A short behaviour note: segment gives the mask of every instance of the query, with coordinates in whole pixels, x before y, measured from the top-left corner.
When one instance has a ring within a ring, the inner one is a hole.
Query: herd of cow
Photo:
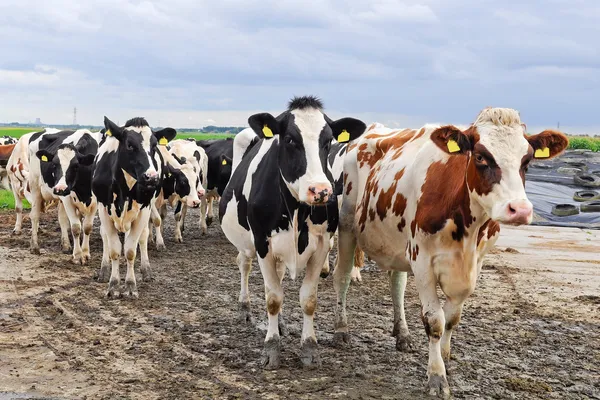
[[[548,130],[528,136],[516,110],[486,107],[467,129],[429,124],[419,129],[390,129],[376,123],[369,126],[355,118],[329,119],[319,99],[309,96],[291,99],[287,110],[276,117],[266,112],[250,116],[249,125],[232,140],[175,140],[175,129],[152,130],[144,118],[133,118],[120,127],[105,117],[102,132],[45,130],[27,134],[14,143],[0,145],[0,154],[9,154],[4,184],[12,189],[16,203],[15,235],[21,233],[24,197],[31,203],[31,251],[39,254],[38,229],[40,214],[52,203],[57,203],[63,250],[70,251],[69,228],[73,237],[73,262],[84,264],[90,260],[89,240],[95,215],[99,214],[103,251],[99,279],[108,283],[107,297],[138,295],[134,267],[138,245],[141,255],[140,269],[143,280],[152,278],[147,246],[154,235],[157,248],[164,248],[162,225],[169,205],[175,209],[175,240],[181,241],[187,207],[201,207],[200,225],[202,234],[213,219],[212,201],[220,197],[219,210],[222,231],[238,251],[237,262],[241,276],[239,300],[241,318],[251,321],[248,278],[255,256],[264,280],[268,325],[263,354],[264,368],[280,367],[280,335],[284,328],[281,312],[283,297],[282,281],[286,270],[292,278],[305,270],[299,298],[304,317],[301,339],[301,360],[306,367],[320,365],[313,319],[316,308],[319,277],[329,272],[328,255],[333,245],[333,234],[338,233],[338,254],[333,276],[337,297],[334,342],[343,346],[349,338],[345,296],[351,279],[360,279],[361,249],[389,274],[394,313],[393,333],[398,351],[410,350],[411,342],[404,310],[404,295],[408,272],[413,272],[422,308],[422,320],[429,340],[428,383],[429,394],[447,396],[449,392],[444,361],[449,359],[451,333],[460,320],[463,304],[475,288],[484,255],[494,245],[500,230],[499,223],[518,225],[531,223],[533,210],[524,190],[525,173],[531,160],[558,156],[569,145],[565,134]],[[123,288],[119,277],[119,259],[123,252],[119,233],[123,233],[127,271]],[[447,297],[442,307],[436,291],[438,285]]]

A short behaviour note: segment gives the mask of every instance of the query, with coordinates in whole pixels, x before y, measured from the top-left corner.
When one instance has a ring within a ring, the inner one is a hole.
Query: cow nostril
[[[511,214],[515,214],[516,212],[516,210],[511,206],[513,205],[509,205],[509,211]]]

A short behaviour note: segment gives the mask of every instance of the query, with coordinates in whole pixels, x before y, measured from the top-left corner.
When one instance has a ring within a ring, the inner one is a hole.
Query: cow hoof
[[[335,332],[333,338],[333,343],[335,347],[342,348],[347,347],[350,343],[350,336],[348,332]]]
[[[20,230],[14,229],[13,228],[12,235],[21,235],[22,231],[19,229]]]
[[[175,241],[178,243],[183,243],[183,241],[182,237],[177,237],[179,238],[175,238]]]
[[[280,313],[278,316],[278,328],[280,336],[284,336],[284,337],[289,335],[289,331],[283,318],[282,314]]]
[[[320,274],[320,278],[324,278],[322,279],[326,278],[330,275],[330,271],[324,272],[323,270]]]
[[[100,269],[97,274],[97,281],[103,283],[105,283],[109,281],[110,275],[110,264],[102,264]]]
[[[84,264],[81,258],[82,257],[76,256],[74,256],[72,260],[73,264],[78,265],[82,265]]]
[[[39,255],[41,254],[40,249],[39,247],[31,247],[30,250],[31,253],[35,255]]]
[[[145,282],[149,282],[153,281],[153,277],[150,271],[150,267],[148,266],[141,268],[142,278],[143,281]]]
[[[250,304],[249,302],[247,303],[239,303],[239,320],[241,324],[246,324],[251,325],[254,323],[253,318],[251,312]]]
[[[301,360],[304,368],[317,368],[321,367],[321,362],[318,350],[318,346],[314,338],[307,338],[303,343],[301,347]]]
[[[165,251],[166,249],[166,247],[164,243],[157,243],[156,246],[157,251]]]
[[[412,341],[410,335],[397,335],[396,338],[396,347],[397,351],[404,352],[411,352],[413,349]]]
[[[429,377],[428,381],[429,395],[438,397],[446,399],[450,398],[450,393],[449,386],[447,380],[445,376],[437,375],[433,375]]]
[[[207,226],[210,226],[212,224],[213,220],[213,218],[212,217],[208,217],[207,216],[206,221]]]
[[[274,370],[280,367],[280,337],[275,335],[264,344],[262,364],[264,369],[269,370]]]
[[[91,258],[90,254],[83,254],[81,257],[81,265],[85,265],[88,264]]]
[[[353,283],[354,282],[362,283],[362,277],[358,268],[354,267],[353,268],[351,275],[351,279]]]
[[[135,281],[126,281],[125,284],[124,292],[122,294],[123,297],[127,297],[136,299],[139,297],[136,284]]]
[[[203,236],[206,236],[207,234],[207,229],[205,228],[203,228],[201,232],[202,237]]]
[[[120,293],[118,288],[119,286],[119,280],[111,280],[107,291],[106,293],[106,297],[110,299],[115,299],[120,297]]]

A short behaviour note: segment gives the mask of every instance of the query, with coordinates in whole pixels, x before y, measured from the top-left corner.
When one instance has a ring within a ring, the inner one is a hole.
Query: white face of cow
[[[201,199],[204,195],[204,190],[202,186],[199,181],[198,173],[197,168],[192,165],[188,160],[180,168],[181,172],[186,178],[189,183],[189,190],[186,196],[182,197],[181,200],[186,202],[188,207],[197,207],[200,205]]]
[[[517,111],[503,108],[488,108],[481,112],[473,126],[463,132],[453,127],[445,133],[436,135],[434,139],[442,149],[448,145],[449,139],[454,140],[455,144],[447,147],[447,152],[459,154],[470,153],[466,179],[472,200],[479,204],[491,219],[508,224],[518,225],[532,223],[533,207],[525,192],[525,175],[530,161],[536,158],[551,158],[561,153],[568,146],[568,140],[561,132],[545,131],[537,135],[527,136]],[[443,135],[444,139],[439,140]]]
[[[328,202],[333,193],[332,184],[332,177],[327,167],[327,160],[332,140],[336,139],[341,142],[345,142],[356,139],[365,131],[366,127],[363,122],[352,118],[345,118],[335,121],[330,120],[322,111],[322,104],[319,99],[310,96],[293,98],[289,104],[288,110],[275,118],[268,113],[256,114],[249,118],[249,125],[259,137],[268,140],[278,135],[280,140],[277,144],[278,158],[278,168],[282,178],[292,195],[300,202],[311,205],[322,205]]]
[[[57,151],[57,156],[60,168],[64,172],[60,178],[56,183],[53,189],[55,193],[63,193],[68,189],[67,180],[67,176],[69,168],[74,160],[76,161],[76,154],[74,150],[70,148],[62,148]]]

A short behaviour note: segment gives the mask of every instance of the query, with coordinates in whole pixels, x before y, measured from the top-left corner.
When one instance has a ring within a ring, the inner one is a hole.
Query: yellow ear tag
[[[270,138],[274,137],[273,136],[272,130],[266,125],[265,124],[262,130],[262,131],[265,137]]]
[[[447,143],[448,150],[450,153],[454,153],[460,151],[460,148],[457,142],[456,141],[451,139]]]
[[[168,144],[168,140],[166,138],[162,137],[159,141],[159,145],[164,146],[166,146]]]
[[[43,155],[42,155],[41,159],[43,162],[47,162],[48,160],[47,156]]]
[[[227,163],[226,159],[223,159],[222,161],[222,165],[227,165]]]
[[[112,136],[112,134],[110,130],[107,130],[105,133],[106,136]]]
[[[337,141],[340,143],[344,143],[349,141],[350,139],[350,134],[345,130],[343,130],[338,136]]]
[[[550,151],[548,147],[541,149],[537,149],[534,154],[534,157],[537,158],[549,158],[550,156]]]

